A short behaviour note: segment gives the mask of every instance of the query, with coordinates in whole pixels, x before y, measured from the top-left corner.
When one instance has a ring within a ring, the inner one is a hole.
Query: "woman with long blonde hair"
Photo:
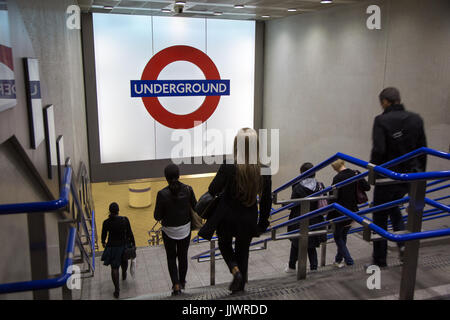
[[[221,253],[233,276],[233,280],[228,288],[233,292],[244,291],[248,267],[249,249],[252,237],[258,236],[265,231],[269,224],[268,220],[271,208],[271,175],[261,175],[261,165],[259,161],[259,148],[257,132],[253,129],[244,128],[239,130],[234,142],[234,164],[222,164],[209,187],[209,193],[214,196],[222,192],[222,196],[214,215],[222,216],[216,230]],[[257,199],[258,195],[260,199],[260,211],[258,219],[258,206]],[[232,244],[233,236],[235,240],[235,246],[233,250]]]

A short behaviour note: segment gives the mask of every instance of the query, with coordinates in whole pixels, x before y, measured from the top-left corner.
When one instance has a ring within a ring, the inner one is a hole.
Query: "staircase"
[[[245,292],[231,295],[228,289],[228,283],[218,285],[186,289],[183,295],[175,297],[170,296],[170,292],[144,295],[133,298],[139,300],[341,300],[398,299],[398,291],[401,275],[401,264],[395,257],[388,260],[389,267],[381,270],[381,289],[368,290],[366,283],[369,276],[364,267],[364,263],[358,263],[352,266],[339,269],[329,265],[321,268],[316,272],[309,272],[306,280],[296,281],[296,274],[284,274],[265,279],[254,280],[249,282]],[[415,299],[450,299],[450,254],[447,243],[435,246],[422,248],[419,263]]]
[[[228,289],[231,276],[223,260],[216,260],[216,286],[209,286],[209,262],[198,263],[194,260],[189,260],[189,266],[186,289],[182,296],[171,297],[171,285],[167,269],[164,246],[137,248],[137,272],[135,280],[129,276],[126,281],[121,281],[121,299],[146,300],[310,300],[337,299],[341,300],[398,299],[398,295],[402,269],[397,254],[395,246],[390,247],[388,262],[389,267],[381,270],[381,289],[368,290],[366,283],[369,275],[363,266],[371,261],[370,257],[372,250],[371,244],[361,240],[360,236],[355,234],[348,237],[349,247],[355,261],[355,265],[337,269],[332,266],[335,249],[334,243],[328,243],[327,265],[314,272],[309,271],[306,280],[297,281],[296,274],[287,274],[283,271],[289,255],[289,242],[277,242],[269,244],[267,250],[251,252],[249,263],[249,281],[245,292],[231,295]],[[450,238],[444,238],[438,241],[424,241],[420,250],[415,299],[450,299]],[[112,299],[113,286],[110,277],[110,268],[103,265],[100,261],[101,254],[97,254],[97,267],[95,277],[84,279],[80,299]],[[189,251],[189,257],[208,248],[210,243],[192,244]]]

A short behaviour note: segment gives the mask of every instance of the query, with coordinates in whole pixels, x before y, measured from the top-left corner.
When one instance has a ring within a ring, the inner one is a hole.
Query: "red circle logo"
[[[220,75],[218,70],[213,61],[202,51],[193,47],[181,45],[177,45],[162,50],[152,57],[145,67],[140,80],[157,80],[160,73],[168,64],[178,61],[186,61],[195,64],[203,73],[207,80],[220,80]],[[142,97],[143,102],[150,115],[157,121],[163,125],[175,129],[189,129],[206,121],[214,112],[217,107],[220,100],[220,96],[206,96],[204,101],[198,109],[191,113],[184,115],[180,115],[170,112],[163,107],[157,97]]]

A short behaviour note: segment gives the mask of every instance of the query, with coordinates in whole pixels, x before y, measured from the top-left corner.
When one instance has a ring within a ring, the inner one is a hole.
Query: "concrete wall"
[[[64,136],[65,157],[70,157],[76,173],[81,160],[88,166],[88,155],[80,31],[66,29],[66,7],[77,2],[72,0],[49,0],[39,1],[17,0],[8,2],[11,37],[13,49],[16,84],[17,104],[14,108],[0,113],[0,203],[10,203],[48,200],[53,197],[59,197],[57,176],[50,181],[47,177],[47,162],[45,141],[36,150],[30,149],[29,126],[26,100],[23,63],[21,58],[28,57],[39,58],[40,68],[41,90],[43,107],[53,103],[55,110],[55,118],[56,134]],[[23,214],[12,216],[0,216],[0,240],[5,244],[0,252],[0,283],[44,278],[60,273],[59,239],[58,235],[57,222],[60,217],[53,213],[40,216]],[[30,174],[29,169],[23,163],[23,159],[14,152],[6,141],[15,135],[42,179],[44,186],[36,182],[36,177]],[[33,298],[31,292],[12,295],[0,295],[0,299],[17,298]],[[60,290],[51,290],[49,298],[60,298]],[[35,298],[45,298],[46,294],[36,293]]]
[[[263,128],[280,128],[280,172],[273,178],[275,187],[298,174],[301,163],[309,161],[315,164],[338,152],[343,152],[369,161],[371,146],[371,134],[374,116],[381,113],[377,95],[384,87],[395,86],[399,88],[406,108],[421,114],[424,119],[429,147],[448,152],[450,140],[450,2],[446,0],[387,0],[365,2],[340,8],[331,8],[320,12],[303,14],[268,22],[265,29],[265,54]],[[381,30],[369,30],[366,26],[366,8],[373,3],[381,7]],[[448,170],[448,164],[441,160],[429,159],[428,170]],[[328,185],[335,172],[327,168],[317,176]]]

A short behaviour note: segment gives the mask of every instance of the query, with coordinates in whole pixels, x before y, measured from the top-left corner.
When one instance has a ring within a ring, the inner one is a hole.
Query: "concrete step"
[[[307,273],[307,279],[298,281],[295,274],[283,274],[265,279],[249,281],[244,292],[232,295],[228,289],[228,282],[217,285],[186,289],[182,295],[173,297],[169,291],[165,292],[138,296],[133,300],[262,300],[323,299],[362,299],[392,299],[398,297],[402,268],[402,264],[395,258],[389,258],[388,267],[381,270],[381,289],[370,290],[367,286],[367,280],[371,274],[367,274],[363,263],[359,263],[339,269],[332,266],[319,267],[319,271]],[[421,248],[417,276],[416,289],[418,293],[416,299],[443,299],[450,294],[445,290],[450,290],[450,253],[448,244],[438,245],[439,246]],[[442,294],[436,294],[433,288],[438,288]]]

